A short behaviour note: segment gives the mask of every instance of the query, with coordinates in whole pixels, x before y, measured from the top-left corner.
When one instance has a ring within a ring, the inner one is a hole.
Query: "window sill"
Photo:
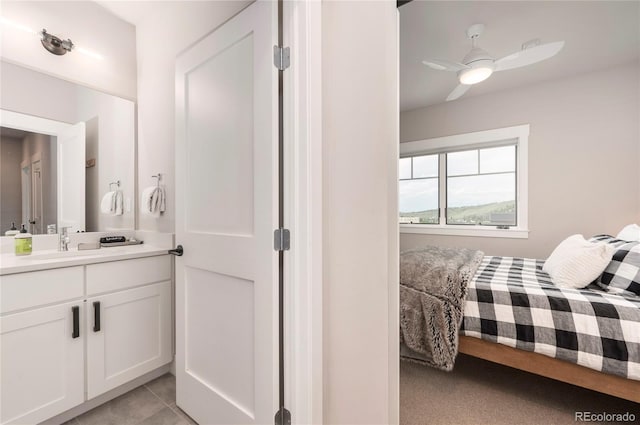
[[[529,230],[520,228],[500,229],[492,227],[460,226],[450,225],[446,226],[440,225],[410,224],[400,224],[400,233],[428,234],[435,235],[458,236],[485,237],[505,238],[528,239]]]

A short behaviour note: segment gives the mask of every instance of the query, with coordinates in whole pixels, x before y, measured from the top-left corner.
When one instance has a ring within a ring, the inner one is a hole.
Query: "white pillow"
[[[640,242],[640,227],[636,224],[631,224],[626,226],[620,231],[616,237],[618,239],[626,241],[636,241]]]
[[[605,243],[595,243],[585,240],[582,235],[577,234],[569,237],[563,241],[556,247],[543,266],[543,270],[549,274],[553,283],[558,287],[569,288],[583,288],[587,286],[597,278],[605,269],[611,260],[615,251],[615,246]]]

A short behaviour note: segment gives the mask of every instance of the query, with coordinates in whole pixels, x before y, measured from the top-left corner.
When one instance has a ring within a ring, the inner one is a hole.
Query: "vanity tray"
[[[134,240],[136,241],[113,242],[104,242],[100,244],[103,247],[112,247],[121,246],[136,245],[143,244],[143,241],[139,240]]]

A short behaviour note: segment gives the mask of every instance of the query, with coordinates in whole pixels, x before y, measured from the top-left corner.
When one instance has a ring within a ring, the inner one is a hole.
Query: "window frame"
[[[528,238],[529,233],[528,224],[528,138],[530,130],[529,124],[481,131],[401,143],[400,148],[400,158],[436,154],[442,154],[460,151],[496,147],[510,145],[516,145],[516,225],[505,229],[487,225],[462,225],[446,224],[445,210],[446,206],[446,175],[439,174],[439,224],[417,224],[399,223],[400,233],[410,233],[440,235],[512,238]],[[446,169],[446,155],[440,155],[440,170]],[[445,189],[441,190],[444,183]]]

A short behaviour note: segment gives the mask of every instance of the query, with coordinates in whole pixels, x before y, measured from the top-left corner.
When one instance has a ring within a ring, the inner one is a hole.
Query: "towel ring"
[[[114,182],[110,182],[109,185],[109,189],[111,192],[111,186],[115,184],[117,187],[118,189],[120,186],[120,182],[121,184],[120,180],[118,180]]]

